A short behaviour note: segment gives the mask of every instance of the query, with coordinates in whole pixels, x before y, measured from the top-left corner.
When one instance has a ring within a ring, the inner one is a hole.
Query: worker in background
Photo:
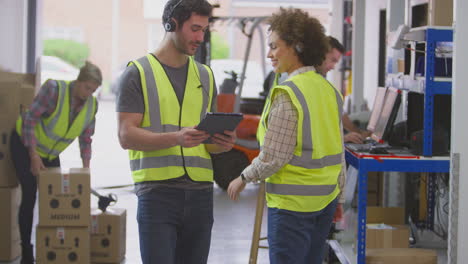
[[[276,73],[286,72],[289,77],[270,91],[257,133],[261,149],[259,156],[252,161],[251,165],[244,169],[241,175],[230,183],[228,193],[231,199],[235,200],[248,182],[266,181],[266,198],[268,209],[268,238],[270,263],[322,264],[325,242],[331,226],[342,184],[344,166],[342,125],[341,120],[343,99],[341,94],[317,72],[315,67],[322,64],[329,49],[329,41],[320,22],[300,9],[282,9],[268,20],[270,31],[268,56]]]
[[[210,68],[195,61],[192,57],[204,40],[204,34],[208,28],[212,7],[207,0],[169,0],[164,9],[162,20],[166,33],[162,42],[154,52],[131,62],[122,75],[117,102],[119,140],[122,147],[129,150],[131,172],[138,201],[137,217],[139,232],[141,258],[144,264],[163,263],[167,264],[180,263],[207,263],[213,222],[213,171],[210,153],[229,151],[235,142],[235,133],[229,131],[211,137],[213,144],[202,144],[210,136],[205,132],[194,129],[206,112],[216,112],[216,90],[213,74]]]
[[[330,46],[330,50],[326,54],[324,62],[319,66],[316,67],[317,72],[321,74],[325,79],[328,72],[334,69],[336,64],[338,63],[342,56],[345,52],[345,48],[343,46],[338,40],[331,36],[328,36]],[[343,126],[347,132],[344,136],[344,141],[349,142],[361,144],[363,143],[366,137],[371,136],[369,131],[362,130],[354,124],[345,112],[342,117]],[[274,78],[269,87],[274,87],[272,86],[280,83],[287,78],[287,74],[275,74]]]
[[[326,78],[327,73],[335,68],[335,66],[340,60],[342,56],[346,51],[344,47],[338,40],[331,36],[328,36],[329,40],[330,48],[329,52],[327,53],[324,61],[321,65],[317,67],[317,72],[321,74]],[[369,131],[362,130],[355,125],[351,120],[345,112],[342,117],[343,127],[349,132],[344,135],[344,141],[347,142],[362,144],[366,137],[371,136]]]
[[[34,207],[36,199],[37,185],[37,177],[42,170],[51,167],[60,167],[60,160],[59,156],[78,136],[83,167],[89,168],[91,157],[91,143],[95,128],[95,117],[98,107],[97,101],[93,94],[102,83],[102,75],[100,69],[89,61],[80,70],[78,77],[75,81],[47,80],[42,86],[28,110],[21,114],[16,123],[16,130],[12,132],[11,141],[11,148],[12,158],[21,187],[22,195],[18,218],[21,238],[22,254],[21,264],[34,263],[33,249],[31,243],[31,237]]]

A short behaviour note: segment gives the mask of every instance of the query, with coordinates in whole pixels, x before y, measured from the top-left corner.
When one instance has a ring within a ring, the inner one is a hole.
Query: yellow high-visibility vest
[[[139,70],[145,107],[141,127],[155,133],[175,132],[184,127],[191,127],[198,124],[211,107],[214,93],[214,79],[210,68],[197,62],[193,58],[189,59],[187,79],[183,100],[180,104],[171,83],[160,62],[153,55],[150,54],[132,62]],[[129,150],[130,165],[134,182],[155,181],[176,178],[186,174],[194,181],[213,181],[213,172],[211,158],[204,145],[202,144],[196,147],[186,148],[179,146],[153,151],[145,151]]]
[[[321,76],[314,71],[308,71],[289,78],[271,91],[267,100],[257,133],[257,138],[263,147],[264,137],[268,126],[267,122],[272,100],[278,90],[283,90],[289,95],[298,114],[297,142],[292,160],[273,175],[266,179],[266,200],[269,207],[301,212],[314,212],[323,209],[339,195],[339,188],[338,177],[342,169],[342,163],[343,143],[340,129],[343,99],[340,92],[338,91]]]
[[[83,107],[71,124],[69,117],[70,115],[70,81],[57,81],[58,87],[58,94],[57,105],[53,113],[48,117],[43,119],[35,126],[34,131],[37,142],[36,150],[41,157],[51,160],[55,159],[64,150],[72,143],[95,118],[97,101],[92,95],[87,99]],[[20,136],[22,133],[22,119],[21,114],[16,123],[16,131]]]

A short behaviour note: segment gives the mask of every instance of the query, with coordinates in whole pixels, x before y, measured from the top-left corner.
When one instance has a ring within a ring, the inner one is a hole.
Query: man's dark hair
[[[338,50],[341,54],[344,54],[346,50],[345,49],[343,45],[335,38],[331,36],[329,36],[329,42],[330,46],[332,49],[334,48]]]
[[[177,21],[178,27],[182,27],[185,22],[190,18],[193,12],[201,16],[206,16],[210,17],[212,14],[212,10],[213,8],[211,4],[205,0],[169,0],[166,4],[163,13],[162,20],[163,24],[170,19],[173,18]]]

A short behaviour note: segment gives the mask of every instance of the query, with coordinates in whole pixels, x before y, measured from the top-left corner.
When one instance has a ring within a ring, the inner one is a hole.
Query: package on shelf
[[[63,171],[59,168],[51,168],[40,173],[38,180],[39,206],[39,226],[89,226],[90,210],[90,173],[89,169],[79,168],[73,168],[68,171]]]
[[[0,212],[2,212],[2,217],[0,217],[0,261],[10,261],[15,259],[21,254],[20,239],[19,229],[18,222],[18,213],[19,205],[21,197],[21,191],[18,186],[14,188],[0,188]]]
[[[366,248],[370,249],[373,248],[405,248],[409,247],[409,227],[405,225],[404,218],[405,213],[404,208],[398,207],[381,207],[369,206],[367,209],[366,243]]]
[[[390,225],[402,225],[406,222],[404,221],[405,217],[404,218],[405,213],[404,208],[400,207],[385,207],[367,206],[367,223],[382,223]]]
[[[366,235],[366,249],[377,248],[405,248],[409,247],[409,230],[408,226],[402,225],[371,224],[367,224]]]
[[[88,227],[50,227],[38,226],[36,233],[36,263],[90,263],[90,240]]]
[[[403,264],[437,264],[437,252],[433,250],[414,248],[387,248],[383,249],[372,249],[366,250],[366,263],[371,264],[396,264],[394,263]]]
[[[102,212],[101,210],[94,208],[91,212],[91,224],[90,228],[91,236],[91,261],[98,263],[120,263],[124,258],[126,251],[126,210],[121,208],[107,208],[106,212]]]

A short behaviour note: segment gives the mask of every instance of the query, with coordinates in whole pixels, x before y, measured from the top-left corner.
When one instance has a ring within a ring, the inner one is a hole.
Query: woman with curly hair
[[[247,182],[266,181],[266,199],[268,207],[268,235],[270,263],[322,263],[325,241],[330,229],[340,193],[343,165],[343,141],[341,129],[342,95],[317,72],[315,67],[321,65],[329,48],[327,38],[324,34],[324,29],[317,19],[298,9],[281,9],[269,19],[270,28],[268,56],[276,73],[288,73],[288,79],[271,89],[264,109],[257,134],[261,149],[259,156],[229,185],[228,192],[231,199],[236,200]]]

